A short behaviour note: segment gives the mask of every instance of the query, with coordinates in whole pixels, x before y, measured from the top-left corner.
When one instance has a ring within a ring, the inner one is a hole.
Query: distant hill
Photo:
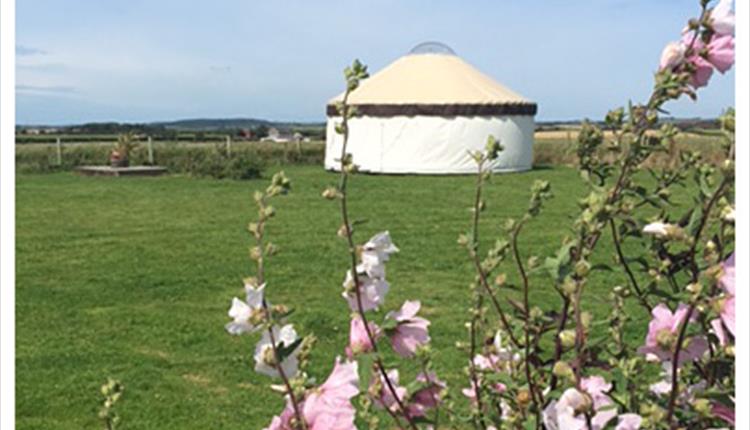
[[[251,118],[230,118],[226,119],[220,118],[198,118],[194,119],[184,119],[172,121],[156,122],[148,123],[147,125],[170,129],[190,131],[200,130],[205,131],[209,131],[233,129],[254,128],[260,126],[270,127],[275,126],[274,122],[266,120]]]
[[[287,122],[273,121],[251,118],[218,118],[214,119],[210,118],[199,118],[195,119],[187,119],[171,121],[149,123],[148,125],[178,130],[191,131],[199,130],[206,131],[248,129],[255,128],[259,126],[272,127],[283,129],[318,127],[325,127],[325,122]]]

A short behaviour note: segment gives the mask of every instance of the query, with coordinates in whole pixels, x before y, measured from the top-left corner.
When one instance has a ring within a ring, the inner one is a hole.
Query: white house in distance
[[[276,128],[271,127],[268,131],[268,135],[260,139],[261,142],[270,141],[278,143],[295,142],[299,142],[301,141],[308,142],[311,140],[305,137],[299,132],[292,133],[288,131],[281,131]]]
[[[468,151],[484,149],[488,136],[493,134],[505,148],[491,169],[498,172],[527,170],[531,168],[536,104],[498,83],[458,57],[448,46],[434,42],[427,42],[417,46],[408,54],[400,58],[362,82],[349,97],[349,103],[357,108],[358,116],[349,121],[349,139],[347,151],[352,154],[354,163],[363,171],[375,173],[462,174],[476,172],[476,164],[468,155]],[[335,132],[335,127],[341,120],[335,104],[343,98],[341,94],[328,102],[325,165],[326,169],[338,170],[343,137]]]

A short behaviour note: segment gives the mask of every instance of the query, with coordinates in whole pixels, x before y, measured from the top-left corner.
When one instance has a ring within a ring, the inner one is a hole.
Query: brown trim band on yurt
[[[406,116],[487,116],[510,115],[535,115],[537,111],[537,105],[533,103],[519,103],[517,104],[396,104],[353,104],[358,114],[366,116],[379,117]],[[326,108],[327,116],[339,116],[337,106],[328,104]]]

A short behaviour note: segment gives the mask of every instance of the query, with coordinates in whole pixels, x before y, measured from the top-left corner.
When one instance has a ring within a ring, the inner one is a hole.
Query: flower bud
[[[575,331],[571,329],[567,329],[569,330],[564,330],[559,333],[559,339],[561,343],[564,348],[570,348],[575,345],[576,335]]]
[[[562,288],[563,291],[566,295],[571,296],[576,292],[577,288],[577,286],[575,282],[572,278],[568,277],[563,283]]]
[[[557,361],[554,365],[553,370],[553,374],[561,378],[569,378],[574,376],[573,370],[567,362],[561,361]]]
[[[695,283],[691,283],[686,286],[686,291],[694,295],[696,295],[700,294],[702,290],[702,286],[700,283],[696,282]]]
[[[701,398],[697,398],[692,401],[692,405],[694,409],[698,413],[703,416],[711,416],[711,406],[710,402],[706,399]]]
[[[590,265],[587,261],[583,260],[581,260],[576,263],[575,268],[576,275],[580,277],[584,277],[589,273],[590,269]]]
[[[335,187],[327,187],[322,193],[322,197],[323,197],[330,200],[337,198],[339,193],[338,192]]]
[[[531,395],[529,390],[527,389],[520,389],[516,396],[516,400],[521,407],[524,408],[530,403],[531,399]]]
[[[503,274],[500,274],[495,278],[494,282],[497,286],[501,286],[505,284],[507,277],[505,273],[501,273]]]
[[[342,224],[338,230],[337,232],[337,236],[344,238],[348,237],[347,236],[347,229],[345,224]]]
[[[592,319],[592,316],[590,312],[586,311],[585,311],[581,313],[581,322],[583,326],[584,329],[589,330]]]

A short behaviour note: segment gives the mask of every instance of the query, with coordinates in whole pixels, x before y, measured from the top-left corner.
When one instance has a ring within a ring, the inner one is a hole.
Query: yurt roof
[[[420,45],[410,53],[398,59],[362,82],[358,88],[348,96],[349,104],[356,105],[359,112],[365,115],[385,116],[398,115],[459,115],[536,114],[536,107],[534,103],[497,82],[466,62],[446,47],[442,50],[434,49],[434,45],[427,44],[428,49],[421,50]],[[329,101],[328,114],[334,117],[337,113],[335,104],[343,99],[343,93]]]

